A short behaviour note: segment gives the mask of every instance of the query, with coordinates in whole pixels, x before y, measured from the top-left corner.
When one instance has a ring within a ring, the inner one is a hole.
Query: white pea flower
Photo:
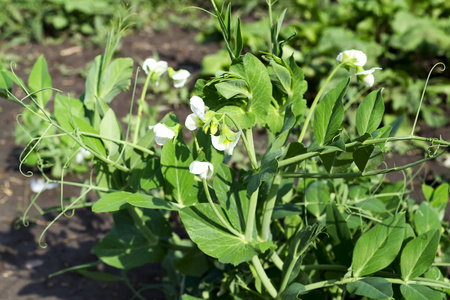
[[[80,149],[76,156],[76,162],[79,163],[83,163],[85,158],[89,156],[90,155],[92,154],[87,150],[83,148],[80,148]]]
[[[358,80],[359,80],[364,83],[365,86],[368,87],[372,87],[374,83],[374,77],[372,73],[378,70],[383,68],[376,67],[368,70],[361,71],[355,74],[358,76]]]
[[[367,56],[362,51],[358,50],[347,50],[342,52],[336,57],[337,61],[341,63],[343,62],[349,64],[350,66],[357,67],[362,67],[366,64],[367,60]]]
[[[190,165],[189,168],[190,173],[197,175],[198,175],[203,179],[208,179],[212,177],[213,173],[213,169],[214,169],[212,164],[208,162],[193,161]]]
[[[156,143],[161,146],[162,146],[175,137],[176,134],[174,130],[161,123],[159,123],[153,126],[149,126],[149,129],[153,130],[155,134],[154,138]]]
[[[213,147],[219,151],[225,151],[228,155],[232,155],[233,151],[239,140],[241,133],[241,131],[235,133],[230,130],[229,130],[227,126],[222,127],[222,135],[218,136],[211,135],[211,139]]]
[[[192,96],[190,100],[190,106],[191,110],[193,113],[187,116],[185,123],[185,125],[189,130],[193,131],[197,128],[203,126],[205,123],[205,105],[203,101],[200,97],[196,96]]]
[[[184,86],[187,80],[190,76],[190,72],[184,69],[181,69],[175,72],[171,75],[171,79],[173,80],[173,84],[175,88],[180,88]]]
[[[46,183],[42,178],[34,179],[36,178],[31,178],[30,182],[30,186],[31,190],[35,193],[39,193],[45,190],[53,189],[57,187],[59,185],[56,183]]]
[[[152,58],[149,58],[145,60],[143,64],[143,69],[147,75],[150,72],[152,72],[160,76],[166,72],[168,67],[168,63],[165,61],[156,61],[156,60]]]

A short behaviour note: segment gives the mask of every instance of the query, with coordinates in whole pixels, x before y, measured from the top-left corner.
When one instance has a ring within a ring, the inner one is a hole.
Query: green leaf
[[[356,123],[358,134],[361,135],[374,132],[378,127],[383,119],[384,111],[384,104],[383,99],[381,93],[383,89],[379,89],[370,93],[361,103],[358,108],[356,114]]]
[[[130,58],[117,58],[111,62],[103,75],[100,95],[99,96],[104,102],[109,103],[113,100],[116,95],[123,91],[127,90],[131,83],[131,78],[133,70],[133,60]]]
[[[334,202],[327,204],[326,215],[326,230],[329,235],[333,240],[333,250],[335,253],[338,260],[347,265],[351,264],[351,251],[353,250],[352,237],[351,233],[347,224],[347,222],[339,211],[335,203]]]
[[[273,60],[271,60],[268,70],[269,72],[270,78],[274,85],[284,93],[287,94],[292,94],[291,87],[291,74],[287,68]]]
[[[407,284],[409,285],[402,284],[400,288],[401,293],[405,299],[406,300],[441,300],[446,299],[444,295],[444,299],[439,292],[435,291],[430,288],[426,286],[411,284]]]
[[[148,190],[160,187],[163,185],[164,178],[161,172],[161,170],[160,161],[156,159],[151,159],[145,162],[145,166],[140,176],[140,187],[145,190]]]
[[[122,136],[122,130],[120,125],[113,110],[109,108],[104,115],[100,124],[100,134],[109,139],[103,139],[103,143],[108,151],[108,157],[111,157],[119,152],[119,145],[110,139],[121,140]]]
[[[222,263],[230,263],[236,266],[241,263],[246,261],[250,261],[253,256],[258,254],[257,248],[250,243],[232,234],[222,226],[220,221],[208,203],[199,203],[195,205],[181,209],[180,214],[181,219],[190,237],[204,253],[217,259]],[[220,206],[214,204],[224,219],[227,219]]]
[[[364,173],[375,169],[384,162],[384,155],[381,151],[380,146],[369,145],[367,146],[360,147],[354,151],[353,156],[354,161],[360,171],[364,174]]]
[[[437,213],[435,209],[427,202],[422,202],[418,210],[414,214],[414,220],[413,218],[415,229],[418,235],[420,235],[433,229],[437,229],[440,230],[441,226],[441,222]]]
[[[344,108],[342,100],[348,88],[350,78],[347,78],[342,81],[334,88],[328,92],[315,108],[314,115],[314,119],[313,123],[314,133],[319,146],[322,146],[330,142],[338,133],[339,127],[340,127],[344,117]]]
[[[222,95],[226,99],[230,99],[234,97],[240,97],[247,98],[251,96],[251,95],[247,87],[247,85],[245,81],[241,80],[231,80],[223,82],[222,82],[215,84],[215,88],[217,89],[218,93]]]
[[[247,188],[248,194],[249,195],[253,194],[257,189],[260,186],[261,182],[269,180],[275,176],[277,171],[278,165],[277,158],[282,154],[281,150],[275,150],[277,151],[272,151],[265,154],[262,159],[260,168],[257,170],[253,170],[249,173],[247,178],[245,179],[249,181]]]
[[[119,269],[129,269],[141,266],[150,263],[160,261],[165,255],[168,249],[160,244],[151,244],[143,235],[130,215],[125,211],[121,211],[113,214],[114,220],[114,225],[109,234],[93,247],[92,252],[105,263]],[[171,234],[170,227],[163,215],[157,211],[153,210],[145,210],[141,218],[150,231],[158,234],[160,238],[165,239],[169,238]]]
[[[99,213],[102,212],[115,212],[127,207],[127,204],[129,204],[137,207],[153,209],[176,210],[178,209],[171,203],[155,197],[138,193],[120,192],[115,192],[113,193],[106,194],[97,201],[92,207],[92,211]]]
[[[0,97],[7,99],[9,98],[6,91],[11,92],[13,87],[13,82],[12,78],[14,75],[0,64]]]
[[[330,198],[330,190],[327,181],[312,181],[307,187],[305,193],[305,203],[306,207],[310,213],[314,215],[316,218],[320,218],[324,211],[326,207],[327,202],[329,202]]]
[[[303,71],[296,63],[292,54],[289,58],[288,63],[290,67],[293,74],[293,92],[292,96],[291,101],[285,104],[286,106],[293,102],[293,112],[296,117],[302,116],[306,109],[306,100],[302,98],[308,87],[307,81],[304,79],[304,75]],[[298,118],[297,123],[300,118]]]
[[[302,206],[294,204],[295,203],[287,203],[285,204],[279,205],[274,207],[273,213],[272,215],[272,219],[280,219],[289,216],[296,215],[300,215],[302,211],[303,211]]]
[[[354,282],[348,283],[346,286],[348,292],[354,294],[361,296],[367,297],[373,299],[384,299],[392,297],[393,295],[392,283],[383,278],[379,277],[368,277]]]
[[[31,93],[36,92],[33,96],[41,107],[45,107],[47,103],[50,99],[52,95],[52,90],[48,89],[41,91],[40,90],[47,88],[52,88],[52,80],[50,75],[48,71],[47,62],[42,54],[37,60],[33,67],[28,79],[28,85]]]
[[[282,300],[289,300],[298,299],[298,295],[299,295],[306,291],[306,287],[303,285],[299,283],[293,282],[295,283],[291,283],[282,294],[281,297]]]
[[[174,266],[180,273],[185,275],[199,277],[206,273],[210,268],[210,263],[208,259],[205,254],[200,251],[197,247],[194,247],[186,253],[178,260],[174,262]]]
[[[106,157],[106,152],[105,148],[101,139],[96,137],[92,137],[81,134],[80,137],[83,144],[87,146],[88,150],[93,153],[96,153],[102,157]],[[71,121],[73,128],[77,128],[79,131],[84,132],[91,133],[96,135],[100,135],[91,125],[84,120],[74,115],[71,116]]]
[[[420,235],[409,242],[405,247],[402,252],[400,265],[402,277],[405,281],[411,280],[423,274],[427,270],[429,269],[434,261],[439,243],[440,237],[440,233],[438,229],[434,229]]]
[[[439,215],[439,219],[442,221],[445,215],[445,211],[447,206],[449,194],[449,185],[446,183],[439,185],[434,191],[431,199],[426,201],[429,201],[432,207],[436,210]]]
[[[234,55],[235,57],[239,57],[241,52],[243,48],[243,41],[241,27],[241,23],[240,18],[237,18],[235,28],[234,37],[235,41],[234,46],[235,44]]]
[[[161,171],[165,179],[164,184],[165,191],[170,195],[172,195],[173,199],[182,205],[187,198],[191,189],[194,184],[194,175],[189,172],[189,166],[193,161],[192,155],[189,149],[183,140],[182,134],[181,132],[176,139],[168,141],[163,147],[161,153]]]
[[[246,218],[248,211],[248,204],[249,202],[246,196],[246,191],[245,187],[239,185],[234,179],[236,176],[235,172],[225,164],[221,164],[219,167],[213,184],[215,193],[222,207],[225,211],[230,221],[233,228],[239,229],[243,232],[245,230]]]
[[[405,234],[405,214],[398,214],[389,218],[378,224],[359,238],[354,248],[352,264],[354,277],[358,277],[374,273],[388,266],[395,258],[400,250]]]
[[[87,76],[85,86],[85,91],[84,104],[88,109],[93,110],[95,107],[96,100],[99,96],[100,90],[101,90],[100,83],[101,82],[102,62],[103,55],[96,56],[90,69]]]

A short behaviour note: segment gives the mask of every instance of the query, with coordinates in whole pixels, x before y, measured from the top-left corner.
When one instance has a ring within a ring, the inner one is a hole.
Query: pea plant
[[[303,96],[308,87],[302,70],[291,55],[283,58],[283,46],[290,41],[279,39],[284,14],[275,20],[272,14],[272,2],[268,1],[270,21],[271,49],[261,52],[260,58],[250,53],[244,54],[240,19],[232,22],[231,6],[218,8],[212,0],[214,16],[219,23],[231,63],[227,71],[217,70],[215,77],[197,80],[190,102],[191,113],[183,122],[172,112],[150,127],[142,117],[148,88],[159,83],[166,74],[176,87],[183,86],[189,75],[185,70],[175,71],[164,62],[153,59],[146,60],[143,66],[146,76],[143,91],[137,103],[136,122],[129,122],[125,131],[109,105],[120,92],[131,86],[133,63],[131,58],[113,59],[112,52],[120,34],[112,32],[104,54],[95,58],[86,81],[86,93],[77,100],[57,91],[52,112],[45,109],[39,97],[53,90],[43,79],[40,86],[28,87],[11,72],[1,68],[0,86],[3,96],[22,105],[32,112],[32,117],[47,123],[49,130],[33,137],[22,158],[35,152],[42,167],[46,160],[39,155],[39,144],[48,139],[59,138],[72,148],[66,155],[66,166],[81,149],[89,153],[92,167],[89,178],[82,183],[46,178],[46,184],[75,185],[82,189],[81,196],[67,204],[61,202],[61,217],[74,208],[91,205],[95,213],[112,213],[114,224],[111,231],[91,249],[99,261],[67,269],[98,280],[124,281],[141,300],[143,289],[161,288],[169,299],[319,299],[337,299],[361,297],[376,299],[444,299],[450,288],[445,267],[450,264],[450,241],[444,216],[448,198],[449,184],[422,185],[425,200],[420,205],[411,197],[412,175],[407,169],[442,155],[450,144],[443,139],[416,136],[414,128],[408,136],[395,136],[395,126],[382,123],[384,112],[382,89],[372,91],[359,103],[353,127],[344,123],[344,102],[350,84],[366,89],[374,84],[377,66],[365,70],[367,56],[360,50],[349,50],[336,54],[336,65],[310,103]],[[404,165],[389,167],[385,162],[385,155],[394,143],[411,143],[416,141],[428,143],[427,153],[423,159]],[[166,271],[166,277],[160,285],[133,286],[128,279],[126,271],[158,261]],[[101,262],[123,271],[118,276],[94,270]],[[348,69],[349,75],[333,87],[328,85],[340,68]],[[390,172],[404,172],[404,181],[390,183],[384,176]],[[25,99],[18,99],[11,92],[14,81],[27,93]],[[100,197],[93,205],[84,201],[84,196],[93,190]]]

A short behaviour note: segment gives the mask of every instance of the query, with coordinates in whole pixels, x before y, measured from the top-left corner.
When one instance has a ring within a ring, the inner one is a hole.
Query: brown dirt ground
[[[112,224],[110,216],[106,214],[94,214],[88,209],[79,209],[72,218],[62,218],[51,227],[45,237],[48,246],[45,250],[38,246],[39,236],[56,214],[34,217],[29,227],[15,224],[16,217],[27,207],[33,195],[29,187],[29,179],[18,173],[18,156],[21,149],[14,145],[14,129],[17,115],[21,108],[13,102],[0,101],[0,122],[1,126],[0,139],[0,298],[5,300],[66,299],[130,299],[133,295],[124,283],[105,283],[87,279],[73,272],[50,278],[49,274],[68,267],[96,261],[96,257],[90,253],[90,249],[108,232]],[[155,51],[174,68],[185,68],[193,73],[192,85],[199,73],[201,60],[206,54],[213,53],[218,49],[218,45],[199,45],[195,43],[195,32],[184,31],[178,27],[174,26],[163,32],[141,32],[123,38],[119,56],[130,57],[141,62]],[[44,54],[49,64],[49,69],[53,79],[53,86],[78,97],[84,90],[84,78],[78,73],[97,55],[102,53],[103,48],[85,48],[67,42],[57,45],[46,46],[31,44],[9,49],[19,56],[37,58],[40,54]],[[134,270],[129,274],[132,285],[138,282],[153,283],[161,282],[163,272],[157,264]],[[450,179],[450,169],[444,167],[441,161],[433,161],[426,164],[419,178],[431,182],[436,175],[440,174]],[[45,191],[38,200],[41,207],[49,207],[59,204],[59,190]],[[127,112],[131,102],[131,93],[125,93],[113,102],[112,107],[117,112]],[[438,131],[422,126],[421,135],[441,137],[450,141],[450,127],[443,128]],[[421,154],[413,153],[411,157],[407,157],[395,155],[387,160],[390,166],[402,164],[409,161],[422,158]],[[31,67],[31,62],[24,65],[19,63],[15,71],[24,78]],[[153,291],[142,294],[149,299],[163,299],[160,293]],[[421,201],[420,180],[415,180],[416,198]],[[392,180],[402,180],[402,174],[394,174],[388,177]],[[185,108],[178,111],[181,120],[187,113]],[[265,138],[260,136],[260,144],[266,143]],[[137,96],[141,92],[138,85]],[[37,214],[35,209],[31,214]]]
[[[2,100],[0,104],[0,206],[0,298],[5,300],[64,299],[130,299],[133,295],[124,283],[108,283],[89,280],[73,272],[49,278],[49,274],[71,266],[92,262],[98,259],[89,251],[110,229],[112,221],[108,214],[94,214],[88,208],[77,210],[74,216],[69,219],[64,217],[51,226],[44,239],[49,246],[45,249],[39,248],[38,241],[40,234],[56,215],[53,213],[42,217],[33,208],[30,215],[34,215],[28,227],[15,223],[17,216],[21,214],[34,196],[29,187],[29,178],[22,176],[18,170],[18,156],[22,148],[14,146],[14,130],[16,118],[22,108],[14,103]],[[168,30],[136,33],[123,38],[118,56],[131,57],[137,62],[141,62],[156,51],[162,60],[166,60],[171,67],[188,69],[192,74],[191,87],[199,73],[202,58],[218,49],[218,45],[199,45],[195,43],[196,32],[184,30],[177,26],[173,26]],[[27,62],[18,62],[15,71],[21,77],[26,79],[33,63],[39,55],[44,54],[53,80],[53,86],[72,95],[77,97],[84,92],[84,79],[79,72],[98,55],[103,52],[103,48],[86,48],[66,42],[58,45],[46,45],[28,44],[8,50],[20,57],[26,57]],[[159,265],[155,264],[134,270],[129,275],[131,283],[144,282],[149,284],[161,282],[163,271]],[[39,206],[43,208],[59,205],[59,189],[44,192],[38,199]],[[131,101],[131,91],[121,94],[111,105],[116,112],[128,112]],[[142,294],[148,299],[163,299],[161,293],[151,290]],[[139,84],[135,95],[140,95]],[[182,109],[181,115],[187,114],[186,109]]]

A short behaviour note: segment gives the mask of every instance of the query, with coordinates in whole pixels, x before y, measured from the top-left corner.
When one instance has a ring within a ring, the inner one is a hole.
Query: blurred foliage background
[[[309,94],[314,94],[321,82],[336,63],[335,58],[339,52],[349,49],[363,50],[368,56],[367,68],[380,67],[384,69],[375,73],[376,82],[374,88],[385,87],[384,96],[392,120],[399,115],[411,118],[417,110],[428,73],[436,62],[448,63],[450,55],[450,0],[279,0],[274,6],[273,16],[278,16],[287,7],[285,22],[281,34],[284,38],[293,37],[285,47],[285,55],[293,54],[298,64],[303,68],[309,83]],[[134,25],[130,32],[149,29],[168,30],[173,23],[185,28],[190,28],[199,31],[197,42],[201,43],[222,42],[217,22],[202,10],[191,8],[195,6],[211,11],[210,0],[77,0],[3,0],[0,12],[0,43],[8,46],[33,42],[45,43],[49,41],[57,43],[69,39],[77,43],[103,45],[111,25],[118,17],[130,14]],[[266,0],[236,0],[231,2],[234,15],[240,17],[243,22],[245,49],[256,54],[261,49],[270,49],[267,28],[269,24]],[[445,126],[449,119],[446,114],[449,102],[450,80],[447,72],[435,72],[426,91],[425,104],[420,116],[430,127]],[[209,77],[218,66],[224,68],[230,63],[227,54],[225,50],[204,58],[201,76]],[[354,105],[366,91],[362,91],[354,84],[348,94],[346,105],[350,123]],[[223,1],[216,1],[220,7]],[[347,76],[343,69],[341,76]]]

